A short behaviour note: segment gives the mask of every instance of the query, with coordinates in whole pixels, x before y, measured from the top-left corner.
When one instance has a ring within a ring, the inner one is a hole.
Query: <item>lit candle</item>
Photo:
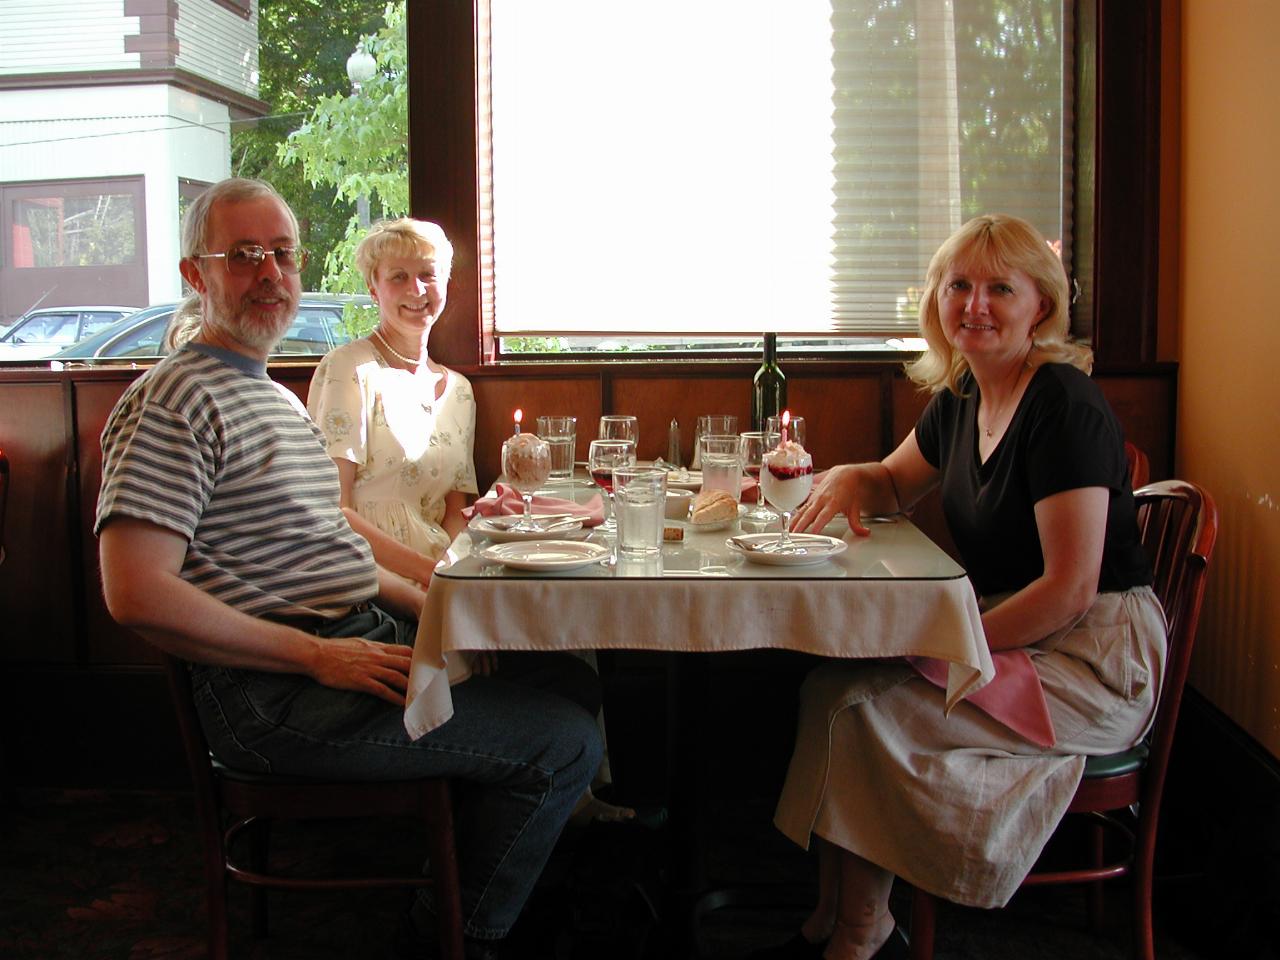
[[[517,408],[514,413],[514,425],[513,436],[519,436],[521,429],[522,413],[522,409]]]
[[[781,443],[786,444],[788,437],[788,428],[791,418],[789,410],[784,410],[781,422]]]

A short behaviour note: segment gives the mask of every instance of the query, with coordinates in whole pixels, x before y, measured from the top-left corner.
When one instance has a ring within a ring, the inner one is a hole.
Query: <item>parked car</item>
[[[165,352],[161,342],[178,303],[166,303],[142,309],[92,336],[55,353],[51,359],[58,361],[122,358],[158,358]],[[347,302],[371,308],[373,300],[366,296],[305,293],[301,298],[297,317],[271,356],[322,355],[351,338],[342,319]]]
[[[21,317],[0,334],[0,360],[38,359],[50,357],[62,349],[92,335],[136,311],[138,307],[122,306],[64,306],[33,309]]]

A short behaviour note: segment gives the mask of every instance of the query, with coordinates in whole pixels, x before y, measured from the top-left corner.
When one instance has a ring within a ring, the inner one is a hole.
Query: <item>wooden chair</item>
[[[205,865],[211,960],[225,960],[228,956],[227,884],[229,877],[252,887],[251,910],[254,937],[267,934],[266,888],[294,890],[434,886],[441,958],[464,960],[460,894],[449,785],[445,778],[402,781],[339,782],[249,773],[227,767],[211,755],[197,715],[188,670],[183,660],[164,654],[165,669],[193,782]],[[415,817],[426,822],[431,874],[321,878],[285,876],[268,872],[269,823],[273,820]],[[236,859],[233,848],[242,833],[249,842],[249,862]]]
[[[1217,535],[1218,517],[1214,502],[1208,493],[1191,482],[1167,480],[1145,486],[1135,491],[1141,540],[1151,559],[1155,574],[1153,588],[1164,608],[1169,627],[1166,667],[1153,727],[1141,744],[1119,754],[1087,758],[1083,779],[1069,807],[1068,815],[1082,815],[1089,821],[1088,866],[1080,869],[1033,872],[1024,880],[1024,886],[1063,883],[1090,883],[1090,913],[1100,917],[1102,880],[1133,874],[1134,953],[1141,960],[1155,960],[1151,908],[1155,844],[1162,792],[1206,582],[1207,569]],[[936,904],[935,897],[918,889],[914,892],[911,921],[911,958],[927,960],[933,956]],[[1104,837],[1108,833],[1123,840],[1123,855],[1105,862]]]
[[[1127,440],[1124,446],[1129,469],[1132,490],[1136,490],[1148,484],[1150,475],[1150,468],[1148,456],[1138,447]]]

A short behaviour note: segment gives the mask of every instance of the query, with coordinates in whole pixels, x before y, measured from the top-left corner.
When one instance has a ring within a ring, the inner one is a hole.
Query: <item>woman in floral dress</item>
[[[333,350],[318,365],[309,391],[308,407],[340,472],[343,508],[353,528],[369,541],[379,565],[425,588],[435,564],[465,522],[461,512],[468,494],[477,493],[473,456],[475,402],[468,379],[432,360],[426,351],[430,331],[444,308],[453,247],[434,223],[404,218],[376,224],[357,248],[357,262],[379,311],[379,323],[369,335]]]

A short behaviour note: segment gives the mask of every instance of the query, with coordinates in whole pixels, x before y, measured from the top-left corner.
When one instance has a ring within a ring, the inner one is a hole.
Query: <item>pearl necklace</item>
[[[386,350],[394,357],[407,364],[420,367],[425,361],[424,357],[412,358],[406,356],[400,353],[391,346],[376,327],[370,332]]]

